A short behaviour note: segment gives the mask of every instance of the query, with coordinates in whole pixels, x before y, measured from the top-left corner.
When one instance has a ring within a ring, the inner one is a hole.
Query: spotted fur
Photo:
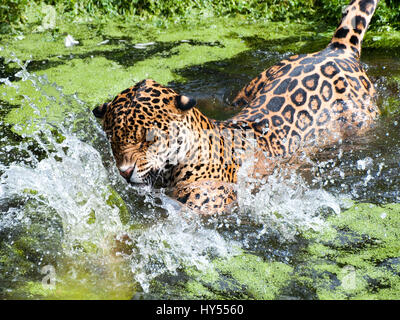
[[[279,163],[278,159],[288,159],[300,151],[309,153],[352,135],[360,135],[369,129],[379,115],[374,88],[359,61],[362,40],[377,5],[378,0],[353,0],[344,12],[342,20],[327,48],[315,53],[291,56],[263,72],[240,91],[233,103],[242,109],[237,115],[225,121],[210,120],[196,108],[196,101],[180,94],[151,80],[144,80],[120,93],[114,100],[94,109],[94,114],[103,119],[103,127],[109,138],[117,166],[124,177],[132,183],[150,183],[172,188],[175,199],[205,214],[224,211],[235,202],[235,186],[239,169],[246,160],[253,159],[252,174],[257,176],[269,174]]]

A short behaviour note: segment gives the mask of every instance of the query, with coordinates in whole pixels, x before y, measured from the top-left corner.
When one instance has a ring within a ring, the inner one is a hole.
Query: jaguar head
[[[179,94],[170,88],[161,85],[152,80],[143,80],[134,86],[123,91],[114,98],[114,100],[97,107],[93,111],[94,115],[103,120],[103,128],[110,142],[116,165],[121,175],[128,181],[134,183],[154,183],[154,181],[164,169],[176,161],[176,156],[185,151],[183,147],[182,141],[190,129],[188,125],[188,116],[191,109],[197,104],[195,100]]]

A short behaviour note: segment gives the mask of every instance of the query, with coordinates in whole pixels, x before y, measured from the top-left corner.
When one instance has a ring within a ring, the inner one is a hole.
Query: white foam
[[[239,171],[238,177],[239,181],[238,194],[238,201],[240,206],[240,210],[251,214],[253,221],[264,226],[263,233],[268,229],[276,229],[282,236],[282,240],[291,240],[300,231],[309,229],[318,230],[325,226],[325,219],[322,217],[321,210],[325,208],[330,208],[336,214],[340,214],[340,201],[335,196],[320,188],[314,189],[310,188],[300,174],[293,171],[283,170],[275,170],[273,174],[265,181],[256,180],[249,177],[247,173],[251,163],[247,161]]]

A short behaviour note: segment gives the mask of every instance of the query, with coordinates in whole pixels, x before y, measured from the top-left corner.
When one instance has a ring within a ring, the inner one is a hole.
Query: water
[[[277,171],[265,183],[248,178],[244,165],[239,174],[239,209],[234,214],[207,219],[190,212],[182,213],[179,204],[165,195],[164,191],[127,185],[115,168],[108,143],[99,124],[84,101],[74,95],[66,95],[59,86],[29,69],[29,62],[22,63],[15,55],[11,60],[19,66],[10,69],[8,61],[3,61],[2,88],[14,90],[23,96],[22,103],[30,106],[33,115],[27,122],[12,127],[2,120],[14,106],[1,101],[0,202],[1,277],[0,294],[1,298],[184,298],[197,297],[228,298],[263,298],[271,296],[259,295],[258,287],[227,267],[234,260],[240,268],[241,257],[275,271],[278,276],[287,275],[289,268],[304,268],[304,254],[311,240],[303,235],[309,232],[321,232],[329,227],[328,217],[337,217],[355,201],[381,204],[400,203],[400,184],[398,172],[400,164],[400,118],[389,114],[385,116],[368,136],[347,141],[309,159],[299,172]],[[189,81],[185,83],[170,83],[174,88],[199,98],[201,109],[207,114],[221,120],[238,111],[228,106],[235,92],[259,71],[286,56],[264,50],[253,50],[231,60],[215,62],[179,70]],[[383,106],[398,97],[399,85],[387,80],[383,67],[391,66],[391,72],[400,74],[399,59],[395,56],[377,61],[364,52],[369,70],[377,87]],[[266,272],[265,276],[271,287],[281,285],[274,297],[316,298],[316,290],[294,280],[276,284]],[[36,96],[23,92],[10,80],[27,81],[37,92]],[[138,59],[149,50],[152,55],[157,49],[156,45],[139,53]],[[240,74],[236,72],[239,61],[247,67]],[[396,266],[396,257],[384,265]],[[53,112],[56,105],[60,112]],[[163,52],[170,47],[162,46]]]

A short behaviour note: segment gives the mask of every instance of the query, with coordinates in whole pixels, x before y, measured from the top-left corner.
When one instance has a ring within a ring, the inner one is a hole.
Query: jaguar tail
[[[343,13],[343,17],[339,26],[336,30],[329,46],[332,48],[337,49],[349,50],[355,54],[358,59],[361,53],[361,46],[363,38],[378,4],[379,0],[352,0]]]

